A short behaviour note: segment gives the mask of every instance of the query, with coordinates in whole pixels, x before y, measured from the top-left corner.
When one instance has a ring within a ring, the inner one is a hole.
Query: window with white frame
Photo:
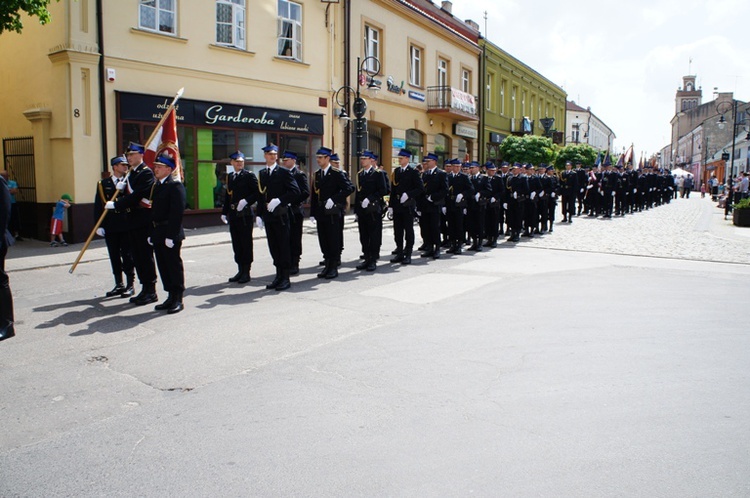
[[[410,85],[421,87],[422,85],[422,49],[414,45],[410,45]]]
[[[466,93],[471,93],[471,82],[470,78],[472,73],[466,69],[462,69],[461,78],[461,90]]]
[[[486,103],[486,110],[491,111],[493,107],[492,99],[494,83],[494,74],[488,74],[487,76],[486,93],[485,97]]]
[[[140,0],[139,7],[139,28],[161,33],[175,35],[176,33],[176,0]]]
[[[505,113],[505,94],[506,80],[502,78],[500,85],[500,91],[499,95],[500,105],[500,114],[504,115]]]
[[[448,87],[448,61],[442,58],[438,58],[437,77],[437,85],[440,87]]]
[[[297,3],[285,0],[278,0],[278,43],[277,56],[302,61],[302,6]]]
[[[245,49],[245,0],[216,0],[216,43],[220,45]]]
[[[512,117],[515,118],[518,116],[517,113],[516,101],[517,91],[517,86],[513,86],[512,88],[511,95],[511,103]]]
[[[365,58],[372,57],[380,61],[381,57],[380,50],[381,38],[381,34],[380,30],[369,25],[365,25],[364,36],[364,42]],[[372,74],[376,72],[377,66],[377,62],[373,59],[368,59],[366,63],[366,68],[368,72]]]

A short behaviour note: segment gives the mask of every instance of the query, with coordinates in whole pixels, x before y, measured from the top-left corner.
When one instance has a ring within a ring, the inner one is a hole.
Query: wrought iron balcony
[[[428,113],[439,114],[453,119],[478,121],[478,100],[475,96],[448,86],[427,87],[427,99]]]

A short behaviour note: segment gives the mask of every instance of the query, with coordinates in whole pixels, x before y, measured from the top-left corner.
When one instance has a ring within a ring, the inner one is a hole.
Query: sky
[[[750,0],[630,0],[625,2],[609,0],[565,2],[546,0],[453,0],[452,14],[462,20],[471,19],[478,23],[483,36],[564,89],[570,99],[585,108],[590,106],[592,112],[616,133],[615,151],[634,144],[635,157],[654,154],[670,142],[671,120],[675,114],[675,92],[682,84],[682,77],[689,74],[697,75],[696,84],[703,89],[702,103],[713,101],[714,88],[721,92],[734,92],[735,99],[750,101]],[[432,0],[438,6],[441,0]]]

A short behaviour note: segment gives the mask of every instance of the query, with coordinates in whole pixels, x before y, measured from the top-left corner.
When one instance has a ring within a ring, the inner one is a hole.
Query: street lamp
[[[742,113],[739,120],[737,115],[738,111],[738,101],[734,98],[731,104],[728,102],[723,102],[717,105],[717,112],[722,113],[717,125],[722,131],[726,126],[727,121],[724,115],[731,107],[732,111],[732,143],[731,152],[725,173],[727,197],[725,202],[730,203],[732,194],[731,189],[732,188],[731,181],[734,165],[736,139],[738,127],[746,125],[745,118],[750,112],[746,108]],[[749,130],[745,140],[750,140],[750,132]],[[728,211],[728,209],[725,209],[725,218]]]
[[[583,137],[585,143],[588,143],[588,126],[583,123],[573,123],[574,132],[573,136],[574,142],[577,146],[580,142],[580,131],[582,126],[586,126],[586,131],[585,129]]]
[[[356,155],[360,156],[363,150],[367,149],[367,119],[364,117],[367,109],[367,103],[360,93],[360,86],[367,84],[368,93],[375,94],[380,88],[373,77],[380,72],[380,62],[377,57],[369,56],[362,59],[357,57],[357,66],[358,70],[356,88],[344,85],[334,93],[334,100],[339,109],[338,116],[342,126],[347,126],[347,136],[349,123],[351,121],[350,102],[354,97],[351,109],[354,113],[355,137],[355,145]]]

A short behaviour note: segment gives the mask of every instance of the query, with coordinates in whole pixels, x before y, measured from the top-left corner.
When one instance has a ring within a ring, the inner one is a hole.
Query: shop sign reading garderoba
[[[322,115],[269,108],[192,100],[183,98],[175,105],[178,124],[199,126],[241,128],[257,130],[324,135],[324,121]],[[123,92],[118,92],[120,116],[120,120],[147,121],[158,122],[171,100],[171,98]]]

